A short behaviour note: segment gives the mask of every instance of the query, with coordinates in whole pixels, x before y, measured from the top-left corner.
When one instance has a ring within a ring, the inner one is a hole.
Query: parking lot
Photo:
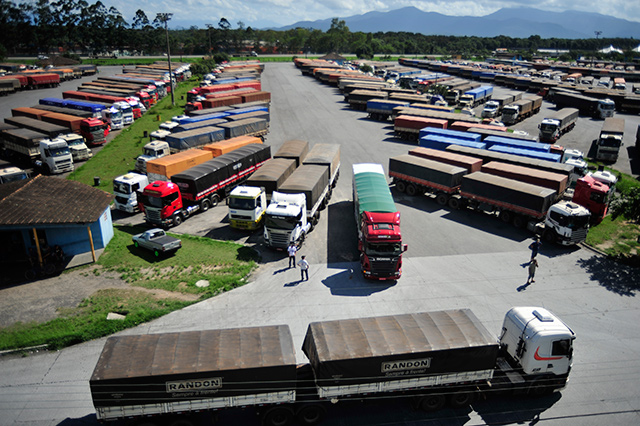
[[[407,152],[414,145],[393,137],[393,124],[370,121],[363,112],[351,110],[336,89],[304,76],[290,63],[267,64],[262,80],[264,89],[272,92],[271,128],[266,140],[273,152],[287,139],[302,139],[314,143],[338,143],[342,146],[341,176],[330,204],[301,250],[311,264],[310,281],[298,283],[298,270],[287,270],[285,254],[264,249],[259,231],[248,235],[229,228],[224,204],[192,218],[172,230],[179,232],[247,242],[263,252],[263,263],[248,285],[122,333],[133,334],[277,324],[290,325],[299,362],[306,362],[300,349],[308,323],[312,321],[470,307],[490,331],[498,335],[504,313],[512,306],[543,306],[557,313],[577,334],[574,364],[569,387],[560,394],[536,400],[510,398],[476,402],[471,409],[442,411],[432,414],[412,411],[404,400],[382,400],[367,404],[335,405],[324,425],[420,425],[534,424],[538,422],[555,425],[637,424],[640,420],[640,340],[637,335],[639,271],[617,265],[587,249],[544,246],[541,251],[539,276],[535,285],[519,291],[527,276],[522,264],[529,259],[530,234],[484,214],[449,210],[424,197],[411,197],[391,191],[402,216],[403,241],[410,246],[405,256],[403,277],[396,282],[379,283],[364,281],[358,271],[355,223],[351,198],[351,165],[360,162],[377,162],[387,168],[389,157]],[[10,425],[96,424],[87,383],[105,340],[101,339],[53,353],[0,360],[0,423]],[[581,118],[577,127],[559,141],[564,145],[585,151],[602,122]],[[259,424],[246,410],[221,413],[221,424]],[[625,134],[626,161],[621,157],[615,167],[633,169],[632,133]],[[544,104],[542,113],[514,126],[534,134],[548,104]],[[140,223],[142,217],[113,214],[116,223]],[[628,117],[627,130],[640,123],[640,117]]]

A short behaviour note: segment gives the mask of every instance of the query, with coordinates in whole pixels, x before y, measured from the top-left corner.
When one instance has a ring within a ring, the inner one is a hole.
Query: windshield
[[[598,203],[602,204],[603,203],[606,201],[606,194],[594,192],[592,192],[590,196],[590,199],[595,202]]]
[[[242,198],[230,197],[229,200],[229,208],[243,210],[252,210],[256,208],[256,203],[257,199],[252,199]]]
[[[165,203],[170,204],[170,202],[166,198],[164,199],[160,197],[148,196],[147,201],[148,206],[152,207],[161,208],[163,207]]]
[[[70,153],[68,146],[64,147],[56,148],[52,148],[48,151],[50,151],[51,157],[58,157],[62,156],[67,155]]]
[[[79,139],[74,139],[76,140],[72,140],[68,141],[68,145],[71,146],[78,146],[84,143]]]
[[[111,113],[112,117],[113,118],[121,118],[122,116],[122,112],[120,110],[116,110]]]
[[[132,193],[131,185],[121,182],[114,182],[113,184],[114,192],[122,193],[124,194],[128,194]]]
[[[556,126],[553,124],[542,123],[540,126],[540,130],[545,133],[550,133],[555,131],[556,130]]]
[[[572,229],[579,229],[583,228],[588,227],[590,219],[590,215],[587,215],[583,216],[571,216],[567,218],[567,226]]]
[[[373,255],[392,256],[399,256],[402,252],[402,244],[398,242],[390,243],[392,242],[385,242],[383,243],[366,243],[365,248],[365,253],[369,256]]]
[[[605,147],[612,147],[616,148],[621,146],[621,140],[616,138],[610,137],[608,138],[600,139],[600,146]]]
[[[514,108],[505,107],[503,110],[503,115],[512,115],[516,113],[516,109]]]
[[[145,148],[144,151],[144,155],[152,157],[156,157],[158,154],[159,153],[155,150],[151,148]]]
[[[296,216],[288,216],[270,215],[266,215],[265,224],[266,228],[289,230],[293,230],[297,224],[300,220],[301,217],[300,214]]]
[[[600,108],[603,110],[614,110],[615,108],[615,104],[601,103],[600,104]]]

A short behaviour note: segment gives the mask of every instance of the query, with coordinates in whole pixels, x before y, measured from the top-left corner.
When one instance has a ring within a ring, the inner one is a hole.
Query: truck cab
[[[122,113],[118,108],[112,106],[102,110],[102,117],[105,122],[109,123],[112,129],[116,130],[124,128]]]
[[[109,132],[109,125],[105,123],[105,122],[98,118],[90,118],[82,120],[80,127],[80,133],[84,138],[87,144],[94,146],[104,144],[106,141],[106,137]]]
[[[237,229],[254,230],[261,227],[267,207],[266,189],[249,186],[238,186],[232,190],[228,197],[229,216],[230,226]]]
[[[114,107],[119,109],[122,114],[123,125],[125,126],[133,123],[134,119],[133,109],[129,103],[124,101],[120,101],[113,104]]]
[[[511,104],[504,107],[502,111],[502,121],[507,124],[517,123],[520,111],[520,106],[515,104]]]
[[[498,116],[499,109],[500,105],[500,103],[496,101],[488,101],[485,105],[482,112],[481,116],[484,118],[494,118]]]
[[[28,179],[29,177],[27,173],[23,170],[17,167],[7,167],[0,169],[0,184],[2,184]]]
[[[550,118],[544,118],[539,126],[540,140],[549,141],[555,141],[559,139],[560,135],[560,121],[556,119]]]
[[[67,134],[58,136],[58,138],[62,139],[66,142],[69,147],[74,163],[87,160],[93,156],[92,152],[86,145],[82,136],[74,133]]]
[[[40,159],[36,161],[36,167],[43,169],[46,174],[57,174],[74,171],[73,159],[68,146],[63,139],[58,138],[53,140],[45,139],[40,141],[39,145]]]
[[[555,242],[562,245],[574,245],[586,240],[588,232],[591,215],[589,210],[575,202],[561,201],[551,206],[547,212],[544,222],[545,227],[543,236],[549,241]]]
[[[167,142],[161,141],[154,141],[146,144],[143,149],[143,154],[138,157],[137,156],[135,169],[141,173],[146,173],[146,168],[147,162],[152,160],[166,156],[170,154],[170,148]]]
[[[113,187],[115,199],[115,205],[118,210],[124,211],[129,213],[133,213],[139,210],[137,195],[137,192],[145,188],[149,184],[147,176],[135,173],[128,173],[126,174],[115,178],[113,182]]]
[[[577,180],[572,201],[585,207],[591,212],[593,221],[600,222],[606,215],[608,207],[609,197],[609,187],[593,178],[590,174]]]
[[[608,117],[613,117],[615,112],[615,102],[608,98],[606,99],[602,99],[598,100],[597,110],[600,118],[604,119]]]
[[[311,229],[311,225],[307,219],[307,213],[306,198],[304,194],[288,194],[275,191],[272,194],[271,202],[267,208],[265,215],[264,240],[267,245],[274,248],[285,250],[292,241],[298,246],[302,245],[306,235]]]
[[[364,277],[371,279],[399,279],[402,272],[402,253],[406,251],[408,246],[402,243],[400,227],[400,212],[389,213],[365,212],[361,219],[361,226],[362,237],[358,242],[358,248],[361,254],[361,265]]]
[[[576,335],[567,325],[551,312],[543,308],[537,307],[516,307],[507,312],[504,320],[499,342],[501,350],[505,353],[510,363],[520,368],[527,379],[532,382],[532,386],[543,386],[550,389],[560,389],[565,387],[572,366],[573,356],[573,343]],[[538,383],[534,382],[537,375],[543,381]]]
[[[172,225],[176,226],[182,222],[183,206],[183,200],[178,185],[172,182],[156,181],[146,186],[142,192],[137,194],[138,202],[141,210],[145,215],[145,220],[150,224],[167,228]]]

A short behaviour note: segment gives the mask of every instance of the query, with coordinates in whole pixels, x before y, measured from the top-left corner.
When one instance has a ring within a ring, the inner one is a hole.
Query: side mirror
[[[408,245],[406,244],[404,244],[402,248],[402,251],[405,252],[408,250]]]

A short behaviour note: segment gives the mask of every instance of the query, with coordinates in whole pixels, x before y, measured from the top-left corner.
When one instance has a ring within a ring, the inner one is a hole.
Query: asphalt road
[[[405,256],[403,277],[395,283],[373,283],[362,280],[355,262],[355,226],[352,214],[350,165],[357,162],[379,162],[386,168],[389,157],[406,152],[411,146],[392,137],[391,123],[370,122],[363,113],[349,110],[338,91],[301,75],[291,64],[267,64],[262,87],[272,92],[271,130],[266,140],[274,151],[287,139],[304,139],[314,143],[341,143],[342,155],[341,177],[331,203],[301,251],[311,262],[309,282],[298,282],[298,271],[287,269],[285,254],[262,249],[259,232],[249,235],[233,231],[226,224],[226,209],[223,205],[183,222],[175,231],[248,242],[263,253],[264,263],[245,286],[122,333],[135,334],[277,324],[290,325],[299,362],[306,362],[300,349],[308,323],[312,321],[470,307],[491,332],[499,333],[504,313],[512,306],[544,306],[559,315],[576,333],[575,359],[569,386],[561,393],[542,399],[496,398],[475,403],[471,409],[441,411],[430,415],[411,410],[406,400],[392,398],[332,406],[324,424],[352,426],[371,425],[465,425],[491,424],[606,425],[640,424],[640,340],[637,335],[640,306],[636,297],[640,286],[640,271],[613,263],[584,248],[563,249],[544,245],[538,257],[540,265],[535,284],[524,288],[527,272],[521,265],[529,259],[530,235],[480,213],[445,210],[430,200],[393,194],[402,215],[402,232],[409,249]],[[97,424],[87,384],[105,340],[101,339],[56,352],[0,359],[0,425],[90,425]],[[259,424],[249,411],[233,410],[220,414],[220,425]],[[540,115],[517,125],[521,128],[537,129]],[[114,213],[116,223],[137,223],[141,216],[122,217]],[[577,138],[583,123],[563,138],[576,135],[576,147],[587,141]],[[594,137],[584,124],[585,137]],[[588,124],[597,129],[598,122]]]

